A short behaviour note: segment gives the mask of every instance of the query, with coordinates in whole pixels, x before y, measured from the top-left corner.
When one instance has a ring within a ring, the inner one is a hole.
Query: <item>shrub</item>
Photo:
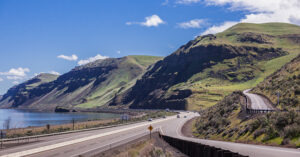
[[[281,143],[281,145],[286,145],[290,143],[290,139],[288,138],[287,138],[283,139],[283,141]]]
[[[300,135],[300,126],[296,124],[292,124],[294,125],[286,126],[284,129],[284,137],[288,138],[292,138],[299,137]]]
[[[263,141],[266,141],[274,138],[279,137],[279,133],[276,131],[274,127],[271,126],[267,127],[267,128],[265,132],[266,136],[264,137]]]
[[[254,136],[254,140],[255,139],[266,132],[265,131],[264,129],[258,129],[260,130],[256,130],[253,135]]]
[[[284,117],[281,113],[281,116],[280,113],[276,119],[275,126],[279,129],[283,129],[287,124],[288,126],[288,117]]]
[[[250,132],[252,133],[253,132],[260,127],[261,124],[259,120],[257,119],[255,120],[251,123],[250,122],[249,128],[250,126]]]

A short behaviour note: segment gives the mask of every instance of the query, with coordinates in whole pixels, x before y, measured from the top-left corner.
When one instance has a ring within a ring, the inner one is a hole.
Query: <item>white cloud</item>
[[[229,9],[233,11],[238,10],[245,11],[249,12],[249,13],[245,15],[245,17],[236,22],[258,23],[275,22],[282,22],[296,24],[300,25],[300,1],[298,0],[262,0],[258,1],[250,0],[205,0],[205,1],[208,5],[225,6],[230,6],[230,8]],[[229,22],[225,22],[223,26],[219,26],[217,27],[225,27],[225,24],[227,24],[227,27]],[[209,32],[210,28],[209,29],[204,32]],[[201,33],[204,34],[206,33]]]
[[[174,3],[181,4],[191,4],[200,2],[200,0],[176,0],[176,2]]]
[[[60,75],[60,73],[52,70],[53,71],[48,72],[51,74],[56,75]]]
[[[8,79],[21,79],[27,75],[26,73],[30,72],[31,71],[27,68],[24,68],[20,67],[18,68],[12,68],[7,72],[0,72],[0,76],[1,75],[7,76]]]
[[[169,4],[169,0],[165,0],[162,4],[163,5],[168,5]]]
[[[78,65],[84,65],[88,63],[96,61],[96,60],[109,58],[110,57],[99,55],[101,54],[97,54],[96,56],[88,58],[89,59],[83,60],[78,61]]]
[[[3,81],[3,80],[0,76],[0,82]]]
[[[56,57],[59,58],[71,61],[76,61],[78,58],[78,56],[74,54],[70,55],[72,56],[60,55]]]
[[[21,80],[25,77],[17,76],[6,76],[7,79],[12,80]]]
[[[18,83],[20,82],[16,81],[11,82],[15,85],[20,84]]]
[[[156,27],[160,25],[161,24],[165,24],[165,23],[159,16],[154,14],[154,15],[146,17],[145,18],[145,22],[126,22],[126,25],[130,25],[137,24],[142,26],[151,27]]]
[[[118,49],[117,54],[121,54],[121,51],[119,50]]]
[[[213,34],[218,33],[223,31],[229,28],[238,23],[239,22],[233,22],[229,21],[227,22],[222,23],[224,24],[219,25],[215,25],[209,28],[200,35]]]
[[[206,26],[206,21],[202,19],[194,19],[186,22],[178,23],[177,25],[178,27],[186,29],[191,28],[200,28],[204,26],[205,24]]]

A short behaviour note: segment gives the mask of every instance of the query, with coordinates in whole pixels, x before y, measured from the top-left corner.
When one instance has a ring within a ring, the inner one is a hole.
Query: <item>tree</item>
[[[8,117],[4,122],[3,127],[4,129],[9,130],[10,129],[11,121],[11,117]]]

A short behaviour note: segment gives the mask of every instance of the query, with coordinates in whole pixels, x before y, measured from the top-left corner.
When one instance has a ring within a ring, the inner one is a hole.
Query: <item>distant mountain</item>
[[[184,45],[170,55],[159,61],[140,78],[133,87],[117,99],[116,99],[109,105],[128,105],[132,108],[164,108],[198,110],[206,108],[215,104],[225,96],[235,90],[241,90],[254,87],[270,74],[282,67],[286,63],[293,59],[300,51],[300,27],[295,25],[282,23],[251,24],[247,23],[242,23],[236,25],[221,33],[214,35],[208,35],[200,36]]]
[[[277,100],[278,91],[280,96],[279,98],[279,104],[278,108],[285,109],[289,109],[294,108],[299,109],[300,107],[300,56],[298,56],[290,62],[274,73],[267,78],[255,88],[254,88],[253,92],[265,95],[266,96],[274,103],[272,104],[278,105]]]
[[[0,107],[27,108],[46,110],[53,110],[57,107],[69,108],[80,107],[86,108],[103,106],[109,102],[117,95],[124,92],[133,85],[138,77],[145,72],[150,65],[161,59],[160,57],[146,56],[128,56],[121,58],[111,58],[100,60],[81,66],[76,67],[69,72],[46,82],[32,85],[32,79],[22,84],[18,85],[10,89],[0,101]]]
[[[46,73],[42,73],[27,81],[18,85],[16,85],[8,90],[7,93],[0,98],[0,107],[3,108],[14,107],[18,107],[19,104],[24,102],[24,101],[29,99],[33,96],[31,93],[34,89],[43,84],[48,83],[57,79],[60,76]]]

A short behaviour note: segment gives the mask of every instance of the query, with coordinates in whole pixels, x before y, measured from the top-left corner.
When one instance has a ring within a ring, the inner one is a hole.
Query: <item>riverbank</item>
[[[126,120],[122,120],[120,114],[120,118],[107,119],[103,120],[93,120],[80,122],[74,121],[74,123],[70,123],[57,125],[49,125],[38,127],[33,127],[19,128],[4,130],[6,133],[6,138],[14,138],[28,136],[32,136],[44,134],[55,133],[70,131],[75,130],[79,130],[93,128],[102,127],[106,126],[122,124],[135,122],[148,120],[150,118],[157,118],[165,116],[170,116],[176,114],[175,112],[157,111],[149,111],[147,112],[140,112],[137,114],[133,116],[128,116],[130,117]]]

